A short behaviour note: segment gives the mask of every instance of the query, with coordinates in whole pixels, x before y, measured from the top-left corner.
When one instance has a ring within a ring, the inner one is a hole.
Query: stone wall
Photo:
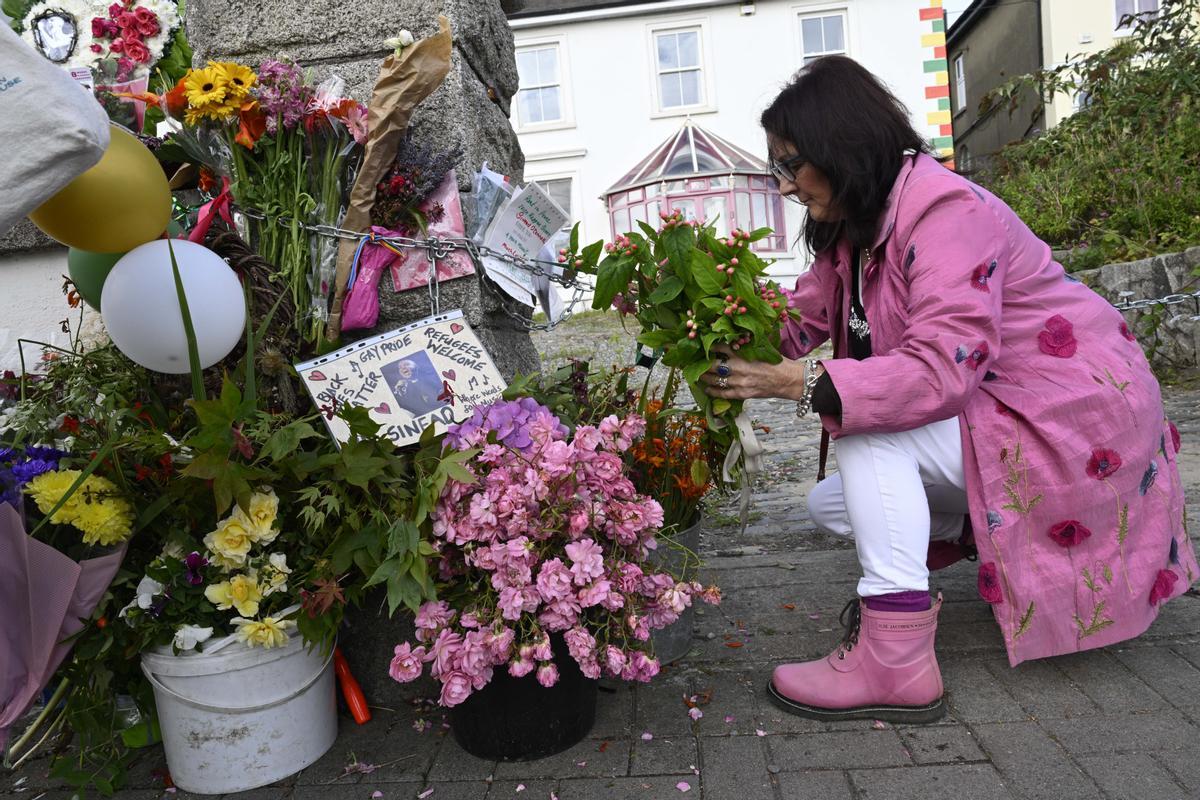
[[[1180,253],[1166,254],[1143,260],[1112,264],[1095,269],[1077,272],[1076,276],[1111,302],[1116,303],[1132,300],[1160,298],[1172,294],[1188,294],[1200,290],[1200,245]],[[1184,369],[1200,366],[1200,298],[1177,304],[1124,312],[1126,318],[1157,368]],[[1140,323],[1151,313],[1162,314],[1162,319],[1156,331],[1148,333]]]
[[[519,182],[525,161],[508,119],[510,103],[518,84],[512,35],[499,0],[364,0],[348,3],[337,0],[283,0],[266,4],[249,4],[227,0],[195,0],[188,4],[188,31],[198,65],[208,59],[232,59],[254,64],[268,58],[290,57],[312,70],[317,81],[334,72],[344,78],[353,97],[368,102],[381,62],[389,51],[382,41],[407,28],[418,38],[436,33],[439,13],[449,18],[455,39],[451,68],[442,86],[419,106],[412,121],[413,133],[427,143],[463,149],[457,172],[466,214],[470,217],[470,177],[484,161]],[[440,284],[440,309],[461,308],[506,377],[539,368],[537,354],[525,329],[505,311],[498,292],[484,289],[474,276]],[[365,336],[394,328],[429,314],[430,300],[424,289],[394,294],[387,276],[381,289],[381,314],[376,330],[358,332]],[[508,302],[509,311],[522,314],[523,309]]]

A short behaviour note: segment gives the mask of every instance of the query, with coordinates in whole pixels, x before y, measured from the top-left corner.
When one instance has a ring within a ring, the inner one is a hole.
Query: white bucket
[[[224,794],[262,787],[294,774],[316,761],[331,747],[338,733],[332,652],[324,656],[318,648],[307,650],[300,636],[293,636],[285,647],[275,649],[249,648],[237,642],[214,653],[187,653],[175,656],[167,649],[143,652],[141,665],[154,690],[167,763],[175,786],[197,794]]]

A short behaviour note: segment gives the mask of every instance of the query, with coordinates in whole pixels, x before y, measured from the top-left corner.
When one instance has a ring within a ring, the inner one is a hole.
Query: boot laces
[[[851,651],[858,642],[861,626],[861,615],[860,600],[856,597],[846,604],[839,616],[839,620],[845,630],[842,640],[837,650],[837,656],[839,660],[844,660],[845,654]]]

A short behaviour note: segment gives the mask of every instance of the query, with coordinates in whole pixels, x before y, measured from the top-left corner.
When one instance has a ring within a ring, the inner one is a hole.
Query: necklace
[[[850,317],[848,326],[851,333],[859,340],[866,340],[870,334],[870,325],[865,318],[865,306],[863,302],[863,270],[860,264],[856,277],[858,306],[864,308],[864,317],[859,317],[855,304],[851,302]],[[865,264],[869,264],[872,258],[872,252],[864,247]]]

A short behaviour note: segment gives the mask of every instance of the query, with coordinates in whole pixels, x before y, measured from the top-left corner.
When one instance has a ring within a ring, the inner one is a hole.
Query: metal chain
[[[1173,293],[1157,299],[1143,299],[1122,301],[1113,304],[1116,309],[1121,311],[1136,310],[1162,305],[1166,306],[1184,303],[1191,301],[1200,302],[1200,290],[1190,293]]]
[[[388,236],[375,239],[397,247],[424,251],[429,262],[428,288],[431,308],[435,315],[440,312],[440,288],[436,272],[437,261],[448,257],[456,250],[466,251],[471,258],[484,291],[492,295],[500,309],[522,328],[532,331],[550,331],[571,317],[576,307],[586,303],[585,295],[592,289],[591,285],[580,281],[576,272],[567,270],[563,263],[517,257],[479,244],[473,240],[463,237],[429,237],[422,239],[399,236]],[[508,303],[515,302],[498,290],[487,280],[482,260],[485,256],[545,278],[552,283],[572,290],[571,297],[559,319],[536,324],[530,315],[525,315],[511,309]],[[297,222],[305,230],[320,236],[357,242],[364,238],[364,234],[325,224],[312,224]],[[238,211],[247,218],[269,222],[269,216],[258,210],[238,207]],[[282,227],[289,227],[295,222],[292,218],[280,216],[273,219]]]
[[[593,287],[578,280],[576,272],[568,269],[560,262],[521,258],[481,245],[470,239],[456,237],[417,239],[406,237],[378,237],[382,241],[398,247],[425,250],[430,258],[430,286],[431,306],[436,309],[438,302],[435,259],[448,257],[453,250],[464,250],[469,253],[480,277],[481,285],[494,296],[502,310],[527,330],[549,331],[569,318],[577,305],[585,303],[584,296]],[[539,276],[543,276],[552,282],[572,290],[571,300],[558,320],[552,320],[545,324],[533,323],[530,317],[512,311],[508,305],[508,299],[483,278],[482,259],[484,255]],[[1191,301],[1197,303],[1197,314],[1192,316],[1192,320],[1200,320],[1200,290],[1189,293],[1172,293],[1160,298],[1124,300],[1111,304],[1119,311],[1140,310],[1157,306],[1177,305]],[[363,238],[363,234],[329,225],[314,225],[300,223],[302,228],[318,235],[357,242]],[[266,220],[268,216],[254,209],[238,209],[247,217],[258,220]],[[287,217],[276,217],[277,224],[288,228],[294,221]]]

